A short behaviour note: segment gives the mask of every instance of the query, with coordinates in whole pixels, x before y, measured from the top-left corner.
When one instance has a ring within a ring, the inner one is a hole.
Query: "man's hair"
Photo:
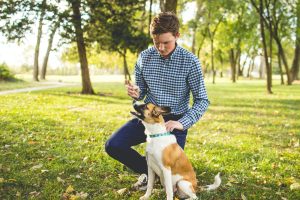
[[[174,36],[178,33],[179,33],[179,21],[177,17],[174,13],[170,12],[163,12],[158,15],[159,16],[154,17],[151,23],[150,30],[152,35],[159,35],[159,34],[171,32]]]

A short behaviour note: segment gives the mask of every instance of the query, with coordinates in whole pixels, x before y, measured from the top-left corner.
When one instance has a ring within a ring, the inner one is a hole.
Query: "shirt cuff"
[[[185,116],[183,117],[182,118],[178,120],[183,126],[183,130],[185,130],[191,127],[192,124],[191,124],[190,120],[186,117]]]

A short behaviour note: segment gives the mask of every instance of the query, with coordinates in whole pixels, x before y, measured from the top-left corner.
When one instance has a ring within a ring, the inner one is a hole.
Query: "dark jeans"
[[[117,160],[137,173],[142,174],[147,174],[147,163],[145,157],[141,155],[130,147],[146,142],[146,136],[144,132],[145,130],[144,126],[139,119],[132,119],[123,126],[111,136],[108,140],[105,145],[105,149],[108,154],[113,158]],[[174,134],[177,140],[177,143],[184,149],[187,134],[187,130],[183,131],[175,130],[171,133]],[[175,115],[168,115],[164,117],[165,121],[173,120],[177,120],[181,118],[181,116]]]

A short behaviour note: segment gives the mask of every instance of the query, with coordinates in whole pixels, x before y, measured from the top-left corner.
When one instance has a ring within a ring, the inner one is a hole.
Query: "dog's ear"
[[[154,107],[154,108],[152,112],[153,115],[157,117],[162,114],[163,115],[169,114],[171,112],[171,108],[169,107],[163,106],[161,107],[158,106]]]

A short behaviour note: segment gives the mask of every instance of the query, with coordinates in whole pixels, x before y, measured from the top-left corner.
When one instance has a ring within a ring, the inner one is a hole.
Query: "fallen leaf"
[[[73,189],[72,185],[69,185],[67,189],[66,188],[66,193],[70,193],[74,192],[74,187]]]
[[[30,168],[32,169],[30,170],[34,170],[39,169],[43,167],[43,164],[39,164],[37,165],[36,165]]]
[[[119,190],[116,192],[120,195],[122,195],[126,192],[127,188],[123,188]]]
[[[57,176],[57,181],[63,183],[65,182],[62,178],[58,177]]]
[[[241,196],[242,200],[247,200],[246,196],[243,194],[241,194]]]
[[[290,186],[290,190],[300,190],[300,184],[296,182],[296,183],[291,184]]]
[[[75,195],[82,199],[86,199],[88,197],[88,193],[81,192],[79,193],[78,193]]]

